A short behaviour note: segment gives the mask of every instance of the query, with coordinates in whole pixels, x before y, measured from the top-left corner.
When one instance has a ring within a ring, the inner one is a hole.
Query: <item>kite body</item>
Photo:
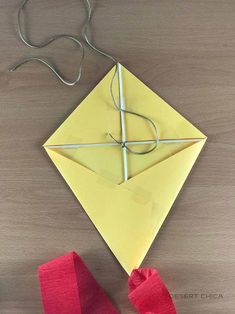
[[[115,67],[109,72],[47,141],[44,146],[48,154],[59,171],[122,266],[129,275],[134,268],[139,267],[165,219],[174,201],[182,187],[206,140],[206,136],[126,69],[122,66],[123,97],[127,109],[147,116],[157,124],[160,139],[156,150],[145,155],[127,153],[128,169],[128,181],[123,179],[123,147],[111,139],[108,134],[112,134],[115,139],[121,139],[120,112],[114,108],[110,91],[110,84],[115,71]],[[141,146],[146,147],[145,141],[153,138],[152,130],[146,125],[146,121],[135,116],[126,114],[125,119],[127,141],[144,142]],[[114,81],[113,93],[116,98],[120,98],[118,82]],[[141,145],[131,144],[137,151]]]

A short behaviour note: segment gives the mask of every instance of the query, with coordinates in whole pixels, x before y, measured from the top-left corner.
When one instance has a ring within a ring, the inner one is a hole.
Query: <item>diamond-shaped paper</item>
[[[151,244],[159,230],[201,150],[206,140],[206,136],[202,133],[131,73],[123,67],[123,92],[126,106],[128,110],[143,114],[153,120],[158,127],[160,139],[175,139],[174,143],[160,143],[155,151],[146,155],[127,154],[129,177],[128,181],[123,182],[123,170],[122,149],[121,145],[111,146],[85,146],[73,148],[61,148],[60,145],[81,144],[90,144],[112,142],[108,133],[112,134],[114,138],[121,140],[120,114],[114,107],[110,93],[110,85],[115,69],[111,70],[48,140],[44,145],[45,149],[59,171],[110,248],[125,270],[130,273],[133,268],[139,267]],[[132,115],[125,114],[125,120],[127,141],[140,141],[154,138],[152,132],[145,120]],[[118,99],[118,84],[115,80],[114,89],[114,97]],[[176,139],[190,139],[182,143]],[[144,149],[149,146],[142,145]],[[139,150],[139,145],[134,149]]]

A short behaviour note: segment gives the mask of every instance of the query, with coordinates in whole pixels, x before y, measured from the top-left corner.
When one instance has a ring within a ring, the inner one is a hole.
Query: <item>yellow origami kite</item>
[[[146,124],[145,118],[140,120],[137,116],[118,111],[114,108],[110,90],[110,84],[116,70],[116,66],[109,72],[79,106],[44,144],[46,151],[96,227],[122,266],[129,275],[134,268],[139,267],[166,217],[173,203],[206,141],[206,136],[196,128],[125,68],[118,63],[118,77],[113,86],[113,94],[115,98],[119,98],[120,108],[143,114],[155,122],[158,128],[159,136],[157,147],[153,152],[143,155],[129,153],[124,143],[137,150],[141,147],[145,148],[154,141],[152,131]]]

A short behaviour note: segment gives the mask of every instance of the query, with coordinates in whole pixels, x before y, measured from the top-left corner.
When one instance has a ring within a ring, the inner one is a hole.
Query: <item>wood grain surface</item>
[[[235,0],[98,0],[96,4],[92,30],[94,41],[114,55],[127,67],[176,109],[208,135],[208,141],[162,228],[142,265],[155,267],[159,270],[174,298],[179,314],[235,314],[235,123]],[[38,265],[72,250],[79,252],[94,275],[123,314],[136,313],[127,298],[127,276],[114,257],[41,147],[44,142],[111,67],[111,62],[87,49],[84,71],[81,83],[73,88],[60,84],[46,68],[38,64],[29,64],[14,73],[8,73],[8,66],[23,56],[40,55],[53,61],[68,78],[75,76],[79,57],[77,48],[69,42],[60,41],[40,51],[26,48],[19,39],[16,29],[16,14],[20,1],[0,0],[0,9],[0,184],[0,314],[38,314],[43,312],[37,276]],[[50,34],[67,33],[79,36],[85,17],[85,11],[81,1],[40,0],[30,2],[27,8],[27,33],[34,42],[40,42]]]

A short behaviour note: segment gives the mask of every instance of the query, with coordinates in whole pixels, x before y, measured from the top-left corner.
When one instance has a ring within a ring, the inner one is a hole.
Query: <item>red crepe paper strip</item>
[[[119,313],[91,274],[82,260],[75,252],[71,252],[66,255],[53,260],[39,267],[39,276],[44,310],[46,314],[117,314]]]
[[[158,273],[155,269],[149,268],[141,268],[132,271],[131,275],[128,280],[129,288],[129,299],[136,308],[140,314],[176,314],[176,310],[171,297],[166,287],[163,282]]]
[[[114,306],[104,292],[79,256],[75,252],[71,252],[66,255],[53,260],[39,267],[39,275],[41,291],[45,314],[120,314]],[[141,268],[133,271],[128,281],[129,287],[129,298],[131,302],[136,308],[140,314],[176,314],[175,307],[168,291],[156,270],[151,268]]]

